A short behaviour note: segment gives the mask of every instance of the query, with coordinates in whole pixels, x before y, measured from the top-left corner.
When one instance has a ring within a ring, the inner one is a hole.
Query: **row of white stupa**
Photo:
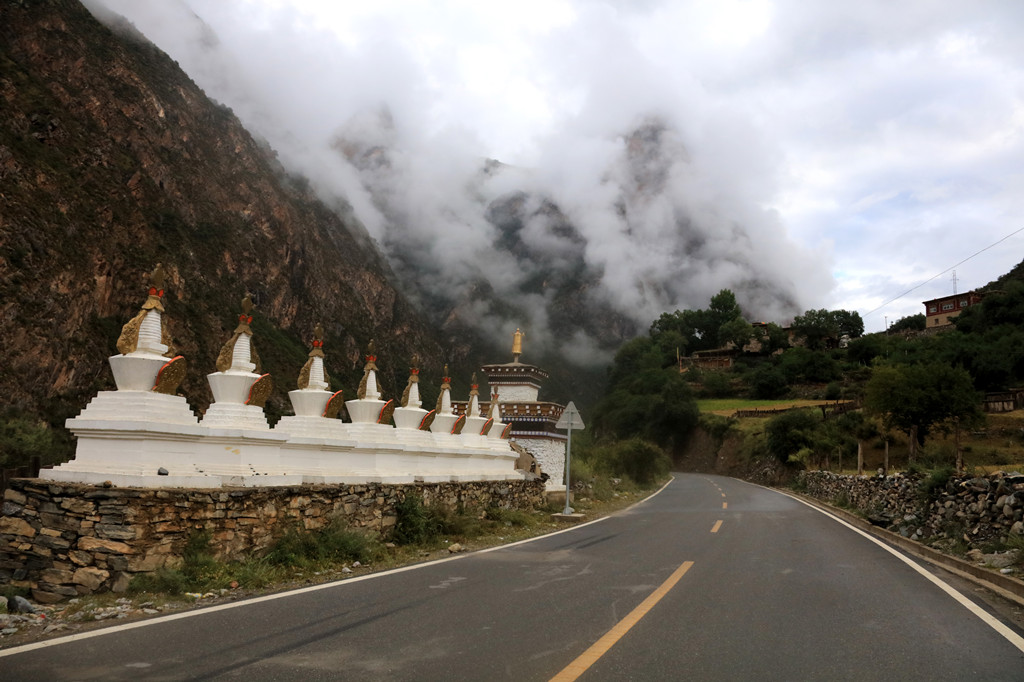
[[[270,376],[259,374],[259,359],[251,342],[251,303],[245,299],[237,330],[221,350],[216,371],[207,375],[214,401],[199,422],[183,397],[175,394],[185,372],[184,357],[169,358],[169,338],[163,320],[163,271],[158,265],[146,302],[138,315],[125,325],[118,343],[120,354],[108,358],[118,390],[100,392],[77,417],[67,420],[67,427],[78,437],[75,459],[40,474],[41,479],[138,487],[208,487],[380,482],[395,483],[522,479],[525,474],[515,469],[517,456],[507,441],[507,429],[492,401],[492,418],[480,416],[475,385],[464,417],[453,413],[448,378],[444,380],[436,411],[422,409],[415,366],[399,405],[380,399],[372,343],[356,399],[345,401],[351,424],[338,419],[343,392],[329,392],[319,327],[297,388],[288,394],[296,415],[282,417],[273,429],[268,424],[263,407],[272,387]]]

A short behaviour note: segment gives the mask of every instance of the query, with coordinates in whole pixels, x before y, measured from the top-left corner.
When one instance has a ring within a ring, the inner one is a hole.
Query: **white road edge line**
[[[326,589],[340,587],[362,581],[374,579],[487,553],[506,549],[575,530],[607,520],[610,515],[550,533],[510,543],[472,552],[370,574],[244,600],[135,622],[23,645],[9,649],[0,649],[0,658],[30,651],[124,631],[207,614]],[[630,506],[625,511],[643,503],[662,492],[675,478],[671,478],[658,491]]]
[[[812,509],[821,513],[866,538],[902,561],[934,584],[1006,639],[1020,651],[1024,653],[1024,639],[1012,630],[978,606],[960,592],[923,568],[914,561],[899,552],[881,540],[834,515],[800,498],[776,489],[764,488],[786,496]]]

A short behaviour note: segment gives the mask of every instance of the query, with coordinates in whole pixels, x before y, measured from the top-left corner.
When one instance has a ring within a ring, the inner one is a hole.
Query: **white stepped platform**
[[[327,484],[464,482],[491,480],[522,480],[524,475],[514,469],[517,456],[505,440],[487,437],[475,439],[443,432],[435,433],[374,423],[344,423],[337,419],[312,416],[284,416],[274,429],[239,427],[252,421],[248,419],[225,421],[226,426],[212,426],[209,418],[199,423],[183,398],[144,391],[101,392],[80,415],[66,423],[79,439],[75,460],[40,473],[41,479],[101,485],[108,481],[115,486],[156,488],[167,487],[207,488]],[[222,403],[231,409],[251,406]],[[162,467],[169,475],[157,474]]]

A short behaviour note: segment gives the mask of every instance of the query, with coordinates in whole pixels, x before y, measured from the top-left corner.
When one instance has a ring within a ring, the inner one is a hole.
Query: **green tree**
[[[719,333],[719,345],[724,346],[730,343],[734,345],[737,349],[742,350],[750,341],[754,336],[754,331],[752,326],[745,320],[741,317],[737,317],[721,325]]]
[[[0,468],[14,468],[29,465],[33,457],[38,456],[43,466],[54,464],[61,460],[60,443],[56,431],[43,422],[7,413],[0,421]]]
[[[860,315],[857,311],[816,309],[807,311],[802,315],[796,317],[791,327],[795,334],[804,339],[807,347],[813,349],[822,349],[832,346],[844,334],[854,339],[863,335],[864,325]]]
[[[843,309],[839,309],[831,312],[840,335],[847,334],[852,340],[862,336],[864,331],[864,323],[859,313],[855,311],[848,311]]]
[[[650,334],[655,337],[671,332],[677,332],[683,341],[682,346],[690,353],[718,348],[720,343],[720,332],[723,325],[742,316],[734,294],[729,289],[723,289],[711,298],[708,309],[677,311],[670,313],[664,313],[651,325]]]
[[[765,444],[769,453],[783,462],[788,462],[790,458],[804,448],[812,449],[815,442],[815,432],[821,420],[813,413],[807,410],[792,410],[771,418],[765,428]]]
[[[937,335],[931,342],[932,351],[945,360],[961,364],[971,373],[977,388],[989,391],[1005,389],[1024,381],[1024,282],[1009,280],[987,293],[982,302],[966,309],[954,320],[956,331]]]
[[[967,308],[953,321],[957,329],[966,333],[981,333],[1004,325],[1017,326],[1024,326],[1024,282],[1012,280],[1002,284],[999,288],[987,292],[981,303]]]
[[[979,422],[983,417],[971,377],[964,369],[952,367],[943,363],[935,363],[908,366],[904,365],[879,367],[875,369],[865,389],[864,404],[868,411],[881,416],[886,427],[905,431],[911,439],[911,458],[915,457],[917,445],[923,445],[932,428],[949,426],[955,420],[967,427]]]
[[[795,318],[791,328],[797,336],[804,339],[807,348],[817,350],[826,348],[830,341],[839,337],[840,331],[839,325],[834,315],[826,309],[809,310]]]
[[[600,437],[622,440],[641,437],[669,449],[686,437],[696,424],[698,412],[690,386],[676,368],[674,361],[668,368],[662,365],[663,356],[654,338],[640,337],[625,344],[616,355],[609,377],[609,389],[594,410],[594,433]]]
[[[722,289],[718,293],[711,297],[709,304],[709,311],[718,316],[722,322],[741,317],[742,313],[734,293],[728,289]]]
[[[776,323],[770,322],[761,328],[761,340],[762,352],[769,355],[781,350],[789,348],[789,333]]]
[[[704,325],[698,311],[688,310],[683,311],[677,310],[671,313],[662,313],[659,318],[652,323],[649,332],[653,338],[667,333],[676,333],[683,339],[688,349],[693,339],[698,338],[696,331]]]
[[[779,366],[790,384],[803,382],[816,383],[825,383],[839,379],[842,373],[839,365],[829,354],[800,347],[795,347],[784,352],[779,358]]]
[[[874,358],[884,354],[886,338],[884,334],[871,334],[851,341],[847,347],[847,358],[852,362],[865,365],[870,365]]]
[[[888,333],[904,331],[918,331],[926,329],[926,316],[922,313],[901,318],[888,327]]]

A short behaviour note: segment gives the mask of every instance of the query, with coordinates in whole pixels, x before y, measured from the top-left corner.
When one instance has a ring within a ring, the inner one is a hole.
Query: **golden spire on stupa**
[[[162,300],[164,293],[164,285],[166,277],[162,264],[158,264],[150,275],[150,284],[147,298],[141,307],[139,313],[125,324],[119,337],[116,346],[119,352],[123,354],[129,354],[134,352],[138,349],[140,331],[147,316],[153,310],[157,311],[158,329],[153,329],[149,335],[155,334],[157,338],[147,340],[153,343],[159,343],[168,347],[161,350],[161,354],[170,357],[174,355],[169,334],[160,316],[165,311]]]
[[[522,353],[522,339],[525,335],[518,326],[513,335],[513,347],[512,345],[513,362],[517,364]]]

